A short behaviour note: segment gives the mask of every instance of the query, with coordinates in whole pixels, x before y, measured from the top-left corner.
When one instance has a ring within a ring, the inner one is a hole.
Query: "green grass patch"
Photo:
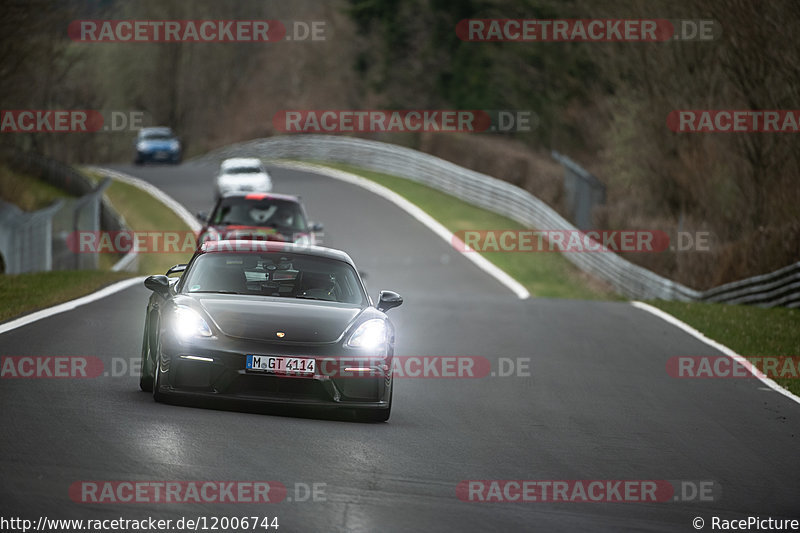
[[[114,282],[130,277],[135,274],[127,272],[109,272],[110,268],[121,256],[117,254],[105,253],[100,255],[100,270],[38,272],[13,275],[0,275],[0,321],[5,321],[19,315],[25,314],[88,294]],[[153,231],[161,232],[168,231],[184,232],[190,230],[186,224],[166,206],[148,193],[130,185],[116,181],[104,192],[116,211],[124,217],[129,229],[140,232]],[[10,183],[9,189],[15,191],[16,197],[25,198],[26,206],[37,209],[49,204],[54,198],[68,196],[64,192],[45,183],[27,177],[4,173],[4,167],[0,164],[0,186]],[[139,255],[138,273],[143,274],[165,273],[167,269],[175,264],[187,262],[193,253],[144,253]],[[97,174],[89,177],[98,182]]]
[[[131,273],[113,272],[101,272],[89,270],[81,271],[58,271],[5,275],[0,275],[0,321],[6,321],[14,317],[48,307],[86,295],[114,282],[130,277]]]
[[[559,253],[526,253],[482,252],[483,256],[510,275],[528,289],[532,296],[543,298],[606,299],[620,299],[611,289],[578,269],[570,263]],[[410,180],[342,164],[320,163],[328,166],[362,176],[388,188],[412,202],[453,232],[468,230],[510,230],[527,229],[519,223],[487,210],[472,205],[440,191]]]
[[[191,232],[190,228],[173,211],[147,192],[126,183],[115,181],[104,193],[116,211],[124,217],[126,224],[130,230],[138,232],[180,232],[182,244],[184,232]],[[140,253],[138,257],[138,273],[145,275],[165,273],[168,268],[179,263],[186,263],[192,257],[192,253]]]
[[[749,306],[720,304],[655,301],[650,303],[746,357],[783,356],[800,356],[800,310],[783,308],[767,309]],[[506,253],[493,252],[482,254],[521,283],[536,297],[595,299],[622,299],[609,289],[593,281],[557,253]],[[319,163],[365,177],[394,191],[418,206],[453,232],[478,229],[526,229],[519,224],[509,219],[469,204],[437,190],[409,180],[341,164]],[[800,379],[775,379],[777,383],[800,396]]]
[[[101,272],[90,270],[81,271],[57,271],[15,274],[0,274],[0,321],[6,321],[16,316],[25,314],[86,295],[114,282],[130,277],[131,273]],[[0,196],[3,200],[14,204],[26,211],[35,211],[51,205],[58,198],[69,198],[70,194],[37,178],[12,171],[5,165],[0,164]]]
[[[750,306],[706,303],[691,303],[659,301],[647,302],[672,315],[703,333],[708,337],[732,349],[744,357],[790,356],[800,357],[800,309],[776,308],[768,309]],[[776,379],[775,381],[795,394],[800,395],[800,379]]]
[[[0,164],[0,199],[17,206],[26,211],[35,211],[50,206],[56,199],[71,197],[68,193],[42,180],[25,174],[21,174],[11,169],[6,164]]]

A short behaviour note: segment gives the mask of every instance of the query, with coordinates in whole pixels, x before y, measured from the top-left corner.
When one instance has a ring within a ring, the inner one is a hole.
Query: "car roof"
[[[343,261],[356,268],[354,262],[346,252],[340,250],[318,246],[308,245],[301,245],[272,241],[250,240],[210,240],[203,243],[197,253],[199,254],[216,253],[288,253],[308,255]]]
[[[276,193],[246,192],[232,192],[224,194],[223,198],[227,199],[234,198],[239,198],[245,200],[251,200],[274,199],[289,201],[300,203],[300,197],[295,195],[282,194]]]
[[[261,160],[257,158],[231,158],[224,160],[221,164],[221,168],[226,168],[238,166],[261,166]]]

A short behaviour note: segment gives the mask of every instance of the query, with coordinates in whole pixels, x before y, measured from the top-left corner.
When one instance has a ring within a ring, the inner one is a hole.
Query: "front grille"
[[[271,398],[331,400],[330,396],[326,394],[322,386],[318,381],[307,378],[293,378],[265,375],[243,375],[238,377],[225,393]]]

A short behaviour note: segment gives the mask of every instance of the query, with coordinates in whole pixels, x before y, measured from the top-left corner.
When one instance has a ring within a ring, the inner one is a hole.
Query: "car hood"
[[[213,294],[199,294],[190,297],[198,303],[223,334],[232,337],[272,342],[303,343],[331,343],[337,341],[364,310],[350,305],[330,302],[318,302],[285,298],[267,298],[256,296],[236,296]],[[286,335],[280,339],[276,332],[282,332]]]

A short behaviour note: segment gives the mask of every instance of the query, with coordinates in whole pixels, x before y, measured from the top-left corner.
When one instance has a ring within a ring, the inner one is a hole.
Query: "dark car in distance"
[[[205,223],[200,233],[199,244],[208,240],[231,240],[248,239],[286,242],[304,245],[321,245],[322,225],[309,222],[305,209],[299,197],[290,195],[271,193],[231,193],[224,196],[217,201],[210,215],[198,212],[197,217]]]
[[[144,285],[152,291],[147,307],[142,350],[141,389],[152,392],[157,402],[179,396],[243,399],[266,403],[354,409],[363,420],[386,421],[391,413],[393,384],[392,365],[396,330],[384,312],[402,304],[402,298],[392,291],[381,291],[377,306],[372,302],[351,258],[344,252],[326,248],[274,242],[237,240],[205,242],[187,265],[176,265],[168,273],[183,271],[179,279],[163,275],[147,277]]]
[[[180,140],[176,137],[175,133],[168,127],[147,127],[139,130],[135,144],[134,164],[142,164],[146,162],[165,162],[175,164],[180,164],[182,157],[182,148]]]

